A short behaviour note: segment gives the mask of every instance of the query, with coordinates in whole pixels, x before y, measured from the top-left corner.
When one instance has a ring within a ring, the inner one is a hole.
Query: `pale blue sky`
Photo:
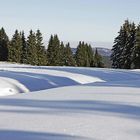
[[[3,26],[10,37],[16,28],[20,30],[24,29],[27,34],[30,29],[37,30],[35,29],[40,29],[44,36],[44,40],[48,40],[50,34],[58,34],[61,40],[68,41],[78,41],[80,40],[96,42],[113,42],[114,38],[117,34],[121,25],[124,21],[124,20],[128,18],[132,21],[139,23],[140,21],[140,0],[0,0],[0,26]]]

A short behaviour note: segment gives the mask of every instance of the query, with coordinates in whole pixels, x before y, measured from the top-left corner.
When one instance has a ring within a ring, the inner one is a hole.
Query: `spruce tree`
[[[20,33],[19,34],[18,30],[16,30],[14,35],[13,36],[11,42],[10,40],[9,54],[9,61],[11,62],[15,62],[20,63],[21,61],[22,47],[22,39]]]
[[[27,63],[33,65],[38,65],[38,59],[37,55],[38,51],[37,53],[38,49],[37,51],[36,40],[36,34],[31,30],[27,40],[27,50],[28,54],[27,59]]]
[[[43,43],[43,38],[41,33],[40,30],[37,30],[36,35],[36,42],[37,54],[38,62],[37,60],[37,65],[47,65],[47,58],[46,51],[45,47]]]
[[[133,68],[138,69],[140,69],[140,23],[137,27],[135,36],[135,40],[133,52]]]
[[[0,32],[0,61],[7,61],[8,59],[8,52],[9,40],[7,35],[3,27],[2,29],[1,27]]]
[[[126,19],[124,26],[125,30],[127,34],[126,42],[123,50],[122,54],[123,68],[126,69],[130,69],[132,65],[132,55],[134,46],[135,36],[135,24],[133,23],[131,23],[127,20]]]
[[[21,59],[21,63],[26,64],[28,63],[27,56],[28,58],[27,48],[27,44],[26,39],[24,34],[24,30],[21,34],[22,42],[22,48]]]
[[[53,36],[51,35],[48,46],[47,51],[47,55],[48,65],[53,66],[59,66],[60,62],[60,56],[59,58],[60,48],[60,42],[58,36],[56,35]]]
[[[79,66],[88,67],[93,66],[93,51],[90,45],[86,44],[83,42],[81,43],[80,41],[79,44],[77,48],[77,50],[75,56],[77,66]]]
[[[94,62],[93,57],[94,53],[92,48],[91,45],[86,44],[87,54],[87,64],[85,64],[89,67],[92,67]]]
[[[100,68],[104,67],[104,64],[103,64],[101,55],[99,54],[97,48],[96,49],[94,57],[94,67],[96,67]]]
[[[60,44],[59,51],[58,55],[59,53],[59,66],[64,66],[65,64],[65,47],[63,42],[61,42]]]
[[[135,25],[134,23],[130,23],[127,19],[121,28],[118,36],[118,37],[115,38],[114,46],[113,47],[112,51],[111,60],[113,61],[112,66],[113,68],[130,69],[132,67],[133,57],[134,46],[135,36]]]
[[[75,55],[76,62],[77,66],[81,66],[82,67],[83,66],[84,68],[85,64],[85,52],[86,54],[84,46],[84,42],[82,42],[80,41],[77,47],[77,49]]]
[[[84,66],[86,67],[90,67],[90,61],[89,54],[90,56],[89,52],[90,53],[87,42],[86,44],[83,45],[85,46],[83,46],[85,50],[84,56],[85,54],[84,58],[85,56],[85,62]]]
[[[74,59],[72,51],[70,47],[70,43],[67,43],[64,51],[64,58],[65,66],[75,66],[76,64],[75,59]]]
[[[53,42],[54,38],[52,34],[51,36],[48,44],[47,53],[48,66],[49,65],[51,65],[53,57],[52,58],[53,50]]]
[[[119,30],[119,34],[115,39],[114,44],[112,50],[111,58],[112,62],[112,67],[115,68],[123,68],[122,51],[123,52],[125,44],[126,44],[126,38],[127,40],[126,32],[124,28],[125,27],[121,27],[120,32]]]

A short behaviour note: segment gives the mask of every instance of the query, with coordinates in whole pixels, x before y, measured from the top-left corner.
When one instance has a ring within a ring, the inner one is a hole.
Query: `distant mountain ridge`
[[[105,48],[99,48],[101,47],[97,48],[98,51],[100,55],[105,56],[106,56],[110,57],[112,52],[111,49]]]

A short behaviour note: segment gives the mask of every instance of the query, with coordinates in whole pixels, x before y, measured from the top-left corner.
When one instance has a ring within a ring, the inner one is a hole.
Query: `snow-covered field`
[[[24,65],[0,63],[0,140],[77,140],[140,140],[140,71],[117,70],[107,69],[85,68],[59,67],[39,67]]]

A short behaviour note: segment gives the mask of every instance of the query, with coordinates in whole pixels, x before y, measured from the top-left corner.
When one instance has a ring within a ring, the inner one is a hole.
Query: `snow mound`
[[[23,92],[25,93],[30,91],[23,85],[16,80],[10,78],[0,77],[0,96],[3,96],[17,94]]]

